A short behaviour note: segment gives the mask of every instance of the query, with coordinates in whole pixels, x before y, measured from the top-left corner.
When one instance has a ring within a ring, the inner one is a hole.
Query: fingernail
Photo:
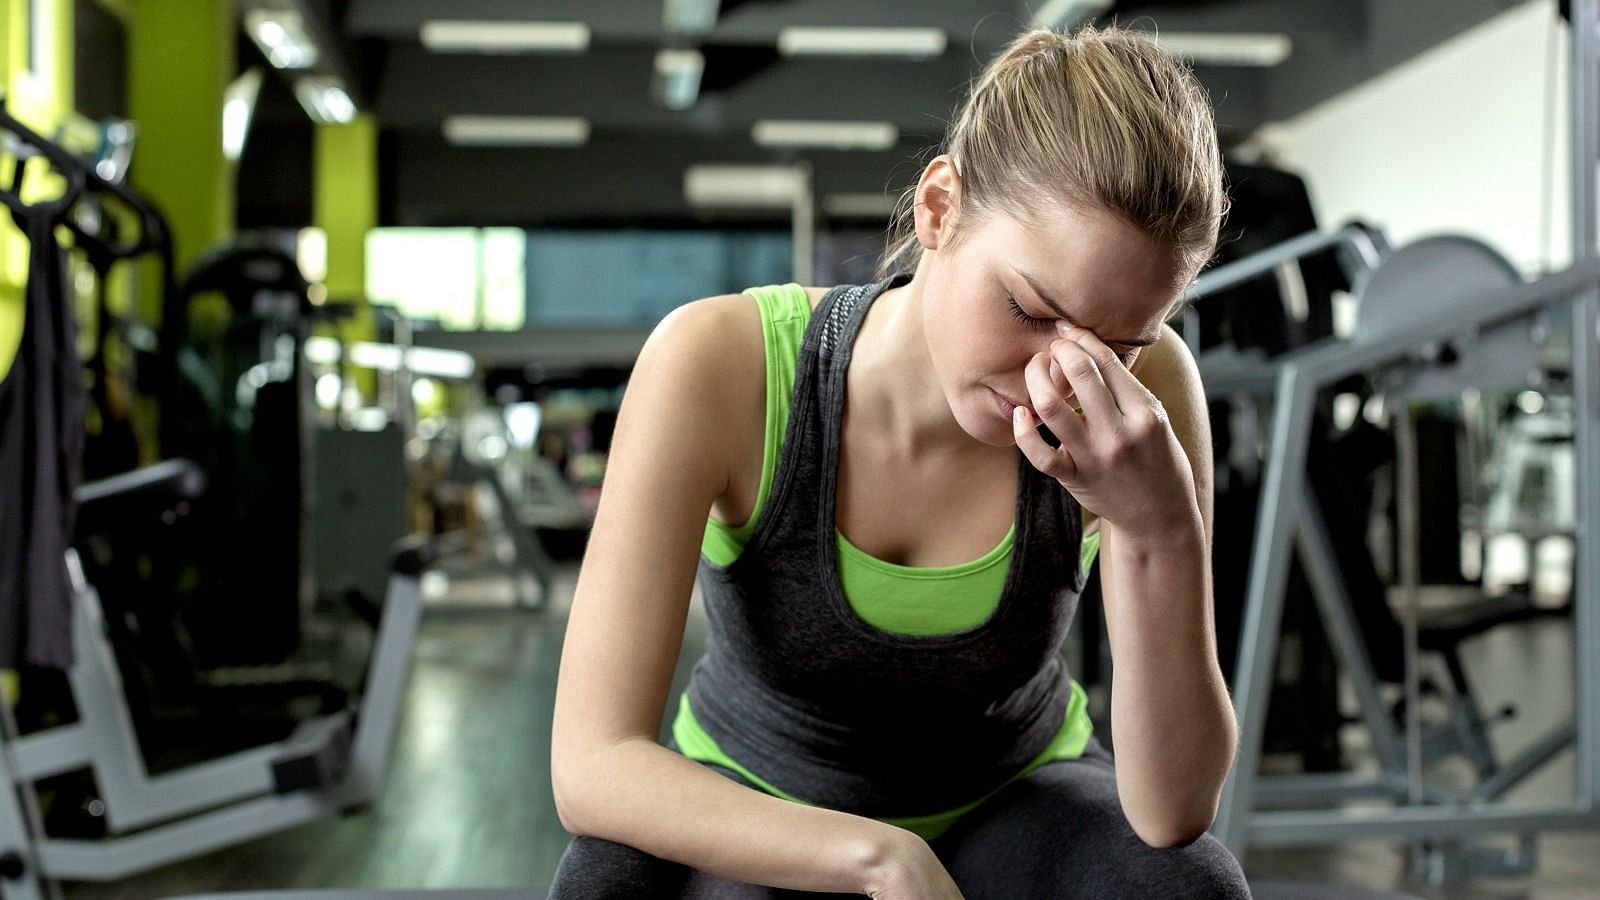
[[[1057,329],[1060,334],[1065,337],[1071,337],[1075,329],[1075,327],[1064,321],[1058,321],[1056,324]]]
[[[1023,424],[1025,412],[1022,407],[1016,407],[1013,411],[1013,421],[1014,425],[1019,425]]]

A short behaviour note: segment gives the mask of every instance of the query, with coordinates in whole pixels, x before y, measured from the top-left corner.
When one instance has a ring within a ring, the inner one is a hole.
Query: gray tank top
[[[1081,511],[1075,499],[1053,479],[1036,470],[1019,451],[1015,542],[1001,598],[989,619],[966,631],[928,636],[902,635],[874,627],[854,613],[840,585],[835,534],[836,488],[845,381],[854,342],[871,304],[884,290],[908,280],[898,275],[875,285],[835,287],[818,303],[801,347],[789,422],[770,495],[744,551],[726,568],[701,558],[698,574],[710,625],[706,651],[694,669],[686,693],[696,719],[721,750],[774,787],[815,805],[876,818],[940,813],[979,799],[1014,776],[1049,746],[1063,722],[1072,689],[1060,653],[1085,578],[1080,569]]]

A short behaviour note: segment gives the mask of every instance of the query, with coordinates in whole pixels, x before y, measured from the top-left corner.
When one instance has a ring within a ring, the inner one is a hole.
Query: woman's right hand
[[[898,834],[891,842],[889,852],[870,876],[865,894],[876,900],[963,900],[960,890],[926,841],[909,831],[897,829]]]

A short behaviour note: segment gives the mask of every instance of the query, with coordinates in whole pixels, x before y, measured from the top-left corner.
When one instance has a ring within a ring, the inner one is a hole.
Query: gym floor
[[[555,816],[548,771],[550,723],[565,619],[576,578],[576,565],[563,566],[550,610],[534,613],[511,611],[509,586],[492,578],[451,579],[423,624],[391,769],[382,801],[364,815],[319,823],[111,884],[67,884],[68,900],[166,897],[208,890],[349,887],[509,887],[547,884],[568,839]],[[1589,831],[1542,835],[1537,873],[1526,877],[1486,880],[1439,888],[1407,882],[1403,850],[1389,841],[1366,841],[1330,847],[1253,850],[1245,865],[1250,877],[1408,891],[1421,897],[1457,900],[1575,900],[1595,897],[1600,835]],[[1572,699],[1570,627],[1558,619],[1492,634],[1465,645],[1465,663],[1489,709],[1519,703],[1517,723],[1496,728],[1497,750],[1508,754],[1569,713]],[[1511,797],[1517,803],[1557,802],[1571,797],[1572,761],[1568,752]],[[675,699],[703,646],[707,622],[695,599],[672,695]],[[1349,729],[1351,758],[1360,759],[1359,728]]]

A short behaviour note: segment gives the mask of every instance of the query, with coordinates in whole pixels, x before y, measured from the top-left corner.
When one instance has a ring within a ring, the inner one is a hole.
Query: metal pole
[[[1259,512],[1253,540],[1249,578],[1232,695],[1238,722],[1238,751],[1222,794],[1212,832],[1243,862],[1270,693],[1272,670],[1278,648],[1281,622],[1294,539],[1300,525],[1300,493],[1292,487],[1304,479],[1316,387],[1291,365],[1280,371],[1274,410],[1274,420],[1262,485]]]
[[[1600,284],[1590,283],[1573,301],[1573,384],[1577,504],[1576,564],[1572,598],[1575,610],[1577,735],[1576,797],[1580,806],[1594,811],[1600,775],[1600,543],[1595,539],[1600,532],[1600,381],[1600,336],[1595,329],[1600,317]],[[1574,265],[1597,256],[1596,165],[1600,158],[1600,136],[1597,132],[1597,105],[1600,101],[1600,44],[1595,29],[1600,20],[1600,0],[1572,0],[1570,7],[1571,79],[1572,252]]]
[[[795,195],[792,208],[793,260],[794,282],[803,285],[810,285],[813,275],[815,224],[815,207],[811,167],[806,163],[798,163],[795,167]]]
[[[1396,445],[1396,511],[1398,542],[1398,566],[1403,597],[1404,673],[1406,760],[1408,802],[1417,806],[1424,803],[1418,645],[1418,626],[1420,589],[1418,459],[1414,424],[1407,399],[1401,397],[1392,402],[1392,422]]]

